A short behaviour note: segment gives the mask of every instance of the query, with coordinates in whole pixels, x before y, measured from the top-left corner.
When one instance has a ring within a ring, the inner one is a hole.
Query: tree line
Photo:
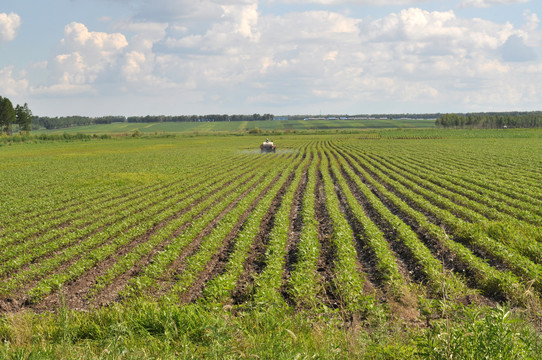
[[[542,127],[542,112],[511,112],[509,113],[482,113],[460,114],[444,114],[436,119],[436,126],[446,128],[487,128],[491,129],[504,128],[527,128]]]
[[[19,127],[19,131],[29,132],[31,128],[32,119],[33,119],[32,113],[28,107],[27,102],[22,106],[18,105],[17,104],[15,108],[9,98],[0,96],[0,135],[4,134],[11,135],[13,131],[13,125],[18,123]]]
[[[58,129],[79,126],[84,126],[98,124],[108,124],[117,122],[140,123],[171,122],[210,122],[241,121],[250,121],[273,120],[274,116],[271,114],[234,115],[218,114],[212,114],[210,115],[183,115],[169,116],[161,115],[131,116],[127,117],[121,116],[89,117],[81,116],[47,117],[34,117],[32,124],[34,128]]]

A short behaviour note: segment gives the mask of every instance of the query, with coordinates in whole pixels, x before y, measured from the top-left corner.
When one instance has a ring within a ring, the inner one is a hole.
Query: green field
[[[374,129],[345,134],[278,134],[272,138],[279,148],[275,154],[260,154],[261,135],[224,136],[120,137],[82,141],[37,141],[0,146],[0,358],[27,359],[251,358],[396,359],[536,359],[542,352],[542,130],[500,130]],[[114,132],[193,132],[192,124],[117,124],[89,127],[87,133]],[[212,123],[200,132],[242,130]]]
[[[348,129],[353,130],[379,128],[435,128],[435,120],[374,120],[290,120],[272,121],[216,122],[174,122],[152,123],[117,123],[101,125],[82,126],[64,129],[48,130],[40,130],[35,133],[54,133],[75,132],[95,134],[112,133],[120,134],[125,133],[132,133],[137,129],[144,133],[152,133],[156,132],[161,133],[195,133],[246,132],[252,129],[259,129],[263,131],[272,131],[329,130]]]

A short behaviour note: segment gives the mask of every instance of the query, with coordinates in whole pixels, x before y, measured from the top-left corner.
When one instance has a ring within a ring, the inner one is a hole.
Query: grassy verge
[[[486,308],[455,306],[446,310],[445,316],[434,319],[436,313],[427,316],[429,327],[408,325],[398,320],[352,322],[343,318],[338,311],[298,312],[272,308],[265,310],[244,310],[231,307],[213,307],[202,304],[192,304],[181,307],[140,301],[129,304],[113,306],[87,312],[79,312],[61,309],[56,313],[21,313],[0,316],[0,359],[178,359],[203,358],[226,359],[249,358],[272,359],[396,359],[400,358],[409,359],[497,359],[523,359],[536,358],[542,351],[541,335],[505,308]]]

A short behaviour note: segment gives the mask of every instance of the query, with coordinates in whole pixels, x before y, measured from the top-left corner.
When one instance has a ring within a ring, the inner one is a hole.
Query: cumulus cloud
[[[14,13],[7,14],[5,13],[0,13],[0,42],[8,42],[13,40],[16,36],[19,28],[21,24],[21,20],[20,16]]]
[[[100,93],[100,84],[106,83],[111,94],[119,91],[128,95],[138,93],[150,94],[149,98],[183,112],[211,112],[268,111],[277,113],[284,109],[321,104],[355,104],[396,102],[405,106],[396,111],[412,111],[413,104],[433,104],[433,110],[446,111],[451,106],[480,110],[501,106],[509,108],[525,99],[535,103],[542,91],[542,66],[535,66],[536,50],[541,41],[537,30],[539,21],[535,13],[525,12],[525,25],[520,28],[508,23],[461,17],[454,11],[428,11],[416,8],[406,9],[377,18],[358,18],[350,14],[331,11],[303,11],[267,14],[258,7],[256,0],[155,1],[154,13],[144,14],[144,9],[151,7],[151,1],[137,1],[136,15],[113,25],[112,33],[91,32],[84,24],[72,23],[66,27],[61,52],[48,62],[53,81],[43,91]],[[189,99],[179,108],[181,99]],[[422,106],[417,111],[429,111]]]
[[[512,4],[525,3],[531,1],[529,0],[463,0],[460,4],[461,7],[473,7],[486,8],[491,7],[497,5],[508,5]]]
[[[244,99],[245,106],[291,106],[322,102],[351,103],[367,101],[376,102],[385,100],[405,103],[425,103],[462,104],[474,108],[476,103],[485,101],[487,106],[510,104],[527,90],[522,84],[530,78],[524,74],[518,55],[514,59],[510,54],[522,51],[521,60],[533,59],[529,47],[524,41],[536,27],[538,19],[534,14],[526,14],[527,24],[521,30],[508,23],[502,24],[480,19],[459,18],[454,11],[428,11],[416,8],[407,9],[376,19],[361,19],[331,11],[308,11],[271,15],[262,14],[254,4],[242,4],[222,6],[222,16],[209,23],[205,31],[195,32],[175,22],[175,29],[170,22],[165,38],[152,48],[155,75],[170,79],[178,88],[206,94],[202,99],[212,98],[218,108]],[[126,70],[136,73],[149,58],[133,53],[130,62],[126,64]],[[491,92],[494,85],[506,83],[508,90],[495,97]],[[542,73],[536,73],[531,76],[540,78]],[[511,96],[504,102],[505,93]]]
[[[524,19],[525,17],[526,22],[523,27],[523,30],[530,33],[536,31],[540,23],[540,21],[536,13],[532,13],[531,11],[527,10],[523,13]]]
[[[29,82],[25,77],[26,73],[22,72],[18,74],[14,74],[14,66],[11,66],[0,69],[0,94],[4,94],[6,96],[19,96],[25,94],[29,86]]]
[[[119,56],[123,53],[123,49],[127,47],[128,43],[126,37],[119,33],[109,34],[102,32],[91,32],[84,24],[73,22],[65,27],[64,32],[64,37],[61,41],[63,52],[55,56],[48,64],[51,78],[51,86],[39,90],[45,92],[49,89],[53,92],[59,93],[84,92],[92,89],[91,84],[96,82],[99,76],[113,69],[118,61]]]
[[[412,5],[429,1],[430,0],[357,0],[359,1],[351,0],[275,0],[282,3],[293,4],[310,4],[331,5],[354,4],[360,6],[370,5],[371,6],[384,6],[407,5]]]

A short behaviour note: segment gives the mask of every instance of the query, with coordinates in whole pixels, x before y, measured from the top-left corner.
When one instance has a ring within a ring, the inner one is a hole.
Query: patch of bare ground
[[[457,259],[456,255],[448,249],[437,239],[436,239],[419,225],[415,220],[396,207],[388,198],[383,195],[373,186],[353,167],[352,167],[364,183],[393,214],[397,216],[416,233],[418,237],[427,247],[432,253],[435,258],[441,261],[445,269],[453,272],[463,277],[467,285],[473,289],[477,289],[476,277],[472,270],[467,266]],[[356,163],[361,166],[372,178],[376,180],[388,190],[404,201],[415,210],[420,212],[425,215],[429,221],[434,223],[435,216],[426,212],[421,209],[409,199],[396,192],[394,188],[385,182],[364,166],[360,160]],[[486,302],[491,303],[495,301],[501,301],[505,300],[497,296],[487,299],[480,295],[475,296],[469,296],[468,301],[474,301],[474,297],[478,298],[477,302],[485,303]],[[395,251],[401,254],[401,247],[404,248],[403,244],[397,247],[399,242],[396,241],[391,244]],[[409,249],[405,249],[407,257],[402,256],[408,269],[408,258],[412,259]],[[419,276],[413,273],[415,280],[423,282],[424,276],[418,271]],[[378,225],[383,229],[387,227],[389,228],[389,224],[381,220]],[[395,230],[390,229],[385,232],[391,232],[393,237],[397,238]],[[475,255],[480,256],[480,251],[472,251]],[[350,160],[345,158],[348,163],[351,164]],[[413,268],[416,270],[417,265]]]
[[[190,205],[167,218],[154,226],[141,236],[132,240],[132,241],[119,249],[113,254],[94,266],[77,279],[64,285],[62,292],[55,292],[37,304],[27,304],[37,311],[54,310],[63,304],[69,308],[74,309],[86,309],[92,306],[104,305],[111,302],[118,300],[118,292],[123,289],[128,279],[136,275],[149,262],[153,255],[162,249],[178,235],[183,230],[190,225],[185,224],[176,230],[174,234],[156,248],[137,265],[124,274],[110,285],[103,290],[92,299],[88,299],[88,294],[92,286],[96,283],[96,279],[105,274],[110,267],[117,262],[118,259],[127,254],[140,244],[147,242],[150,238],[171,221],[179,217],[221,189],[229,185],[239,176],[230,181],[221,185]],[[63,265],[61,268],[57,269],[56,273],[60,273],[73,264],[77,260],[73,260],[68,264]],[[198,217],[202,216],[203,212],[196,216]]]

